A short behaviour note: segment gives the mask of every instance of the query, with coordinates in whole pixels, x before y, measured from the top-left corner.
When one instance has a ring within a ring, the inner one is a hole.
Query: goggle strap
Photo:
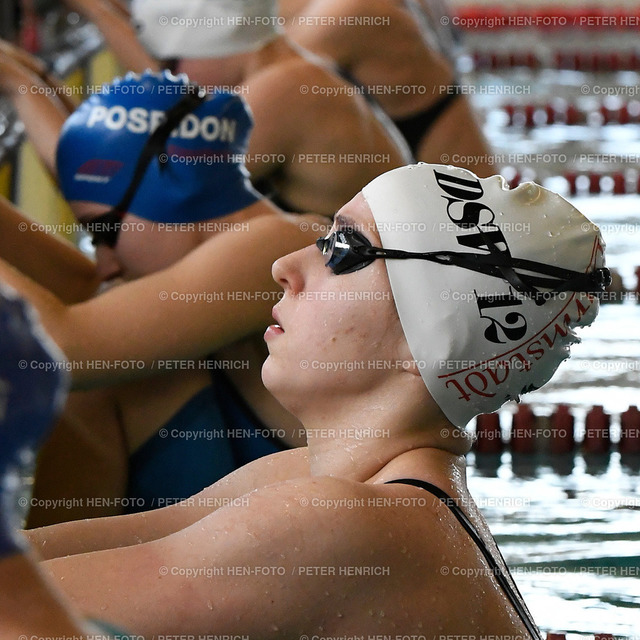
[[[204,102],[207,96],[206,91],[194,84],[186,85],[188,93],[166,112],[164,120],[154,131],[150,136],[140,154],[129,186],[121,199],[111,211],[119,213],[126,213],[151,160],[163,150],[171,133],[184,117],[195,110],[198,106]]]
[[[363,257],[399,259],[423,259],[440,264],[456,266],[495,277],[502,277],[517,290],[532,297],[545,296],[537,287],[552,289],[552,292],[570,291],[590,293],[602,292],[610,282],[610,272],[607,268],[596,269],[588,273],[583,273],[525,259],[515,258],[503,253],[492,253],[485,255],[471,253],[449,252],[415,253],[398,250],[377,249],[373,247],[360,246],[352,248]],[[515,269],[527,270],[539,275],[517,273]]]

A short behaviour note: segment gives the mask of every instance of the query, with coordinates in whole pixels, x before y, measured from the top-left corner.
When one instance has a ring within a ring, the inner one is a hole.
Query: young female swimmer
[[[289,445],[300,443],[300,426],[263,387],[259,373],[266,354],[262,336],[279,293],[269,274],[274,259],[307,244],[326,220],[307,216],[285,216],[250,187],[243,161],[252,120],[241,97],[223,93],[211,97],[200,94],[185,79],[168,73],[131,75],[111,83],[80,106],[63,126],[58,149],[58,175],[63,192],[80,221],[93,233],[97,262],[95,266],[69,247],[40,231],[25,238],[22,229],[34,227],[14,210],[3,211],[0,221],[6,232],[0,244],[0,253],[11,258],[16,267],[48,287],[47,292],[5,264],[0,269],[5,277],[33,299],[51,333],[71,359],[71,374],[75,387],[119,383],[137,375],[139,381],[84,395],[72,394],[62,430],[57,430],[41,461],[34,504],[61,504],[56,513],[48,505],[30,524],[102,514],[96,507],[64,507],[76,498],[133,499],[136,509],[154,507],[192,495],[246,462],[286,446],[265,436],[271,423]],[[112,287],[94,298],[68,306],[52,294],[78,300],[68,292],[80,279],[71,265]],[[50,456],[53,449],[63,453],[68,473],[60,474],[60,456]],[[225,363],[241,363],[237,366],[217,366],[213,354]],[[121,502],[105,500],[117,513]]]
[[[467,171],[446,166],[421,164],[383,173],[337,213],[332,232],[312,246],[277,260],[272,270],[285,295],[272,311],[276,322],[265,334],[270,354],[262,369],[266,387],[306,426],[309,448],[279,453],[246,466],[180,506],[146,514],[72,523],[30,533],[31,538],[47,557],[46,568],[86,615],[100,615],[141,635],[218,633],[263,638],[356,635],[450,635],[540,637],[481,515],[466,488],[464,456],[471,444],[463,428],[476,413],[496,410],[506,400],[548,381],[576,338],[574,328],[590,323],[599,311],[597,295],[607,283],[600,232],[565,200],[530,182],[510,191],[500,176],[480,180]]]

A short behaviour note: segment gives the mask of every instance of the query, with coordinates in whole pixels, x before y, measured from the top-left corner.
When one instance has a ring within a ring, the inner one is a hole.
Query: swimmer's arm
[[[134,28],[126,15],[119,6],[107,0],[63,0],[70,9],[77,11],[98,28],[104,37],[109,47],[125,70],[141,73],[148,69],[155,71],[160,71],[161,67],[157,60],[150,56],[138,40]]]
[[[56,164],[55,160],[57,144],[61,128],[69,114],[66,106],[44,80],[9,54],[6,45],[0,48],[0,91],[10,99],[21,120],[25,126],[29,137],[50,174],[56,176]]]
[[[255,489],[294,478],[309,477],[309,467],[306,447],[278,453],[258,459],[238,469],[191,498],[176,504],[152,511],[121,516],[73,521],[26,531],[25,534],[42,559],[48,559],[146,543],[166,536],[186,528],[210,514],[217,509],[228,504],[236,504],[240,509],[245,502],[239,499]]]
[[[236,230],[221,233],[209,239],[181,260],[163,271],[123,284],[83,303],[67,306],[37,286],[0,267],[0,277],[19,290],[37,309],[47,331],[72,363],[72,382],[76,388],[92,386],[150,375],[184,360],[184,367],[198,367],[196,361],[228,344],[265,330],[272,321],[271,310],[280,297],[281,289],[271,277],[271,266],[277,258],[311,244],[320,234],[325,218],[275,215],[266,203],[260,202],[252,206],[263,206],[269,214],[252,219]]]
[[[42,230],[40,225],[23,214],[11,203],[0,195],[0,279],[13,284],[18,289],[30,286],[33,281],[49,292],[55,294],[61,303],[70,304],[86,300],[94,294],[99,284],[94,263],[87,258],[70,243],[51,233]],[[10,264],[21,273],[11,270]],[[3,274],[12,274],[5,278]]]
[[[308,135],[310,119],[300,119],[291,113],[291,109],[298,110],[298,104],[301,100],[299,84],[296,93],[289,91],[289,73],[283,73],[278,65],[272,65],[257,73],[246,85],[247,95],[251,96],[250,106],[253,113],[257,113],[261,116],[255,119],[248,146],[247,167],[253,180],[271,176],[279,169],[285,166],[303,162],[295,153],[308,146],[302,142]],[[287,101],[287,109],[283,109],[283,97],[295,95],[295,100]]]
[[[65,598],[57,591],[49,579],[29,556],[19,554],[0,560],[0,626],[0,637],[8,639],[13,638],[85,638],[79,618],[73,614]]]
[[[323,624],[330,624],[327,616],[343,616],[347,620],[371,600],[372,587],[382,592],[399,588],[413,560],[402,555],[403,535],[393,538],[386,533],[392,526],[389,510],[360,508],[326,508],[326,497],[336,500],[350,494],[364,501],[373,494],[367,485],[345,491],[345,481],[327,477],[277,484],[249,495],[247,506],[223,508],[184,530],[151,543],[57,559],[43,564],[85,615],[92,617],[108,611],[113,623],[147,637],[165,634],[205,634],[216,628],[230,635],[245,635],[253,639],[278,637],[293,638],[321,631]],[[393,566],[393,570],[375,577],[347,576],[343,569],[373,565]]]
[[[37,76],[51,89],[50,94],[56,96],[63,106],[68,114],[72,113],[78,105],[79,101],[76,96],[70,95],[62,81],[52,73],[41,59],[23,49],[4,40],[0,40],[0,52],[11,57],[25,69],[30,71]]]
[[[129,19],[131,18],[131,14],[130,10],[128,6],[124,1],[120,0],[107,0],[111,6],[113,10],[119,12],[124,18]]]

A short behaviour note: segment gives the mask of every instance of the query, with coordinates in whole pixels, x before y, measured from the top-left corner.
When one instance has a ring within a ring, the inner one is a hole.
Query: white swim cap
[[[462,428],[476,415],[495,411],[505,402],[544,385],[562,361],[569,356],[569,345],[579,341],[572,328],[590,324],[599,312],[599,300],[593,292],[604,289],[608,273],[604,267],[604,243],[597,227],[560,196],[531,182],[510,190],[501,175],[480,179],[465,169],[422,163],[392,170],[373,180],[362,192],[373,214],[383,248],[419,252],[437,252],[430,260],[412,259],[386,260],[390,283],[407,342],[429,392],[450,421]]]
[[[138,31],[138,38],[149,53],[158,59],[223,57],[256,50],[276,37],[281,31],[277,8],[277,0],[133,0],[131,7],[133,22]]]

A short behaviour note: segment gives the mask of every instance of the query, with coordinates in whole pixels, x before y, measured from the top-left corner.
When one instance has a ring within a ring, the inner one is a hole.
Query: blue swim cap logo
[[[92,159],[82,164],[77,170],[74,176],[74,180],[101,184],[106,184],[124,167],[124,163],[120,161],[100,159]]]
[[[125,130],[133,134],[150,135],[165,119],[165,111],[159,110],[149,110],[139,107],[128,109],[123,106],[118,105],[108,108],[102,105],[94,105],[88,115],[86,127],[90,128],[101,126],[110,131],[120,131]],[[173,131],[170,137],[193,140],[199,138],[208,142],[219,141],[225,143],[234,143],[236,139],[237,121],[233,119],[208,115],[201,119],[192,113],[185,116],[177,127]]]

